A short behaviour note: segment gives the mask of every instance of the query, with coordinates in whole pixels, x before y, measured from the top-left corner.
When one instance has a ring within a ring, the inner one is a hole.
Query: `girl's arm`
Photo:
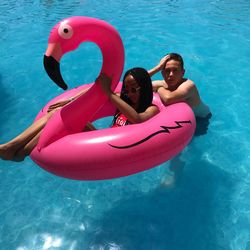
[[[126,116],[131,123],[140,123],[145,121],[149,119],[158,113],[159,111],[158,107],[153,105],[147,108],[144,112],[140,113],[137,113],[135,109],[133,108],[119,97],[119,96],[112,92],[110,87],[111,85],[111,79],[107,76],[105,74],[101,74],[98,78],[97,81],[99,81],[104,92],[109,98],[111,101],[117,108],[122,113]]]
[[[120,112],[126,116],[131,123],[140,123],[145,121],[149,119],[158,113],[159,111],[158,107],[153,105],[147,108],[144,112],[140,113],[139,113],[133,108],[128,104],[125,102],[118,96],[114,93],[112,92],[108,94],[108,96],[111,101],[117,108]]]
[[[62,107],[74,100],[78,98],[80,96],[87,92],[89,88],[88,88],[86,89],[85,89],[81,91],[74,96],[68,99],[62,100],[63,101],[58,101],[58,102],[51,105],[49,107],[47,112],[51,112],[53,110],[57,108]]]

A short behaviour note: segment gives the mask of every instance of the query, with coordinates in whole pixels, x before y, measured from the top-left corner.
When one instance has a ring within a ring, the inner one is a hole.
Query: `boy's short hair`
[[[182,67],[183,70],[184,68],[184,62],[182,56],[176,53],[170,53],[166,55],[169,55],[170,58],[166,61],[174,60],[179,62],[181,67]]]

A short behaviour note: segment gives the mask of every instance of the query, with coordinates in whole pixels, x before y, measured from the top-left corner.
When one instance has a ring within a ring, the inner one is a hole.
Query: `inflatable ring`
[[[160,113],[144,123],[127,125],[122,127],[110,128],[86,132],[81,132],[88,121],[94,121],[102,117],[114,115],[115,109],[102,92],[99,85],[93,83],[83,85],[77,88],[69,90],[50,101],[39,113],[36,119],[38,119],[47,113],[48,107],[59,100],[69,98],[86,88],[87,92],[55,113],[43,130],[38,143],[30,155],[33,161],[46,170],[56,175],[77,180],[94,180],[107,179],[130,175],[156,166],[170,159],[179,153],[189,142],[193,136],[196,124],[192,109],[186,103],[177,103],[166,107],[162,104],[158,95],[154,95],[154,103],[159,107]],[[118,84],[123,69],[124,57],[124,48],[119,34],[112,26],[105,22],[97,19],[85,17],[71,17],[62,21],[53,28],[50,35],[48,48],[45,54],[44,63],[45,68],[50,78],[63,88],[68,88],[61,76],[59,63],[63,54],[75,49],[84,41],[90,41],[95,43],[100,47],[103,57],[103,63],[101,71],[113,76],[112,89],[116,91],[120,91],[121,83]]]

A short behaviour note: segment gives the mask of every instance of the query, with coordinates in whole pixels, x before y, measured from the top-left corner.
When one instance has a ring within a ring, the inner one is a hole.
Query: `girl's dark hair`
[[[135,68],[129,69],[125,74],[123,78],[123,83],[120,98],[130,105],[132,104],[125,92],[125,85],[124,83],[125,79],[128,75],[132,75],[133,77],[139,85],[140,87],[140,95],[138,108],[135,110],[139,113],[143,112],[151,105],[153,98],[152,82],[150,77],[148,73],[144,68],[137,67]]]

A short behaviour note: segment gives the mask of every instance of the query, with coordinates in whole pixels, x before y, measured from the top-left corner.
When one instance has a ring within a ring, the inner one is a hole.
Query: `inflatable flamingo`
[[[184,103],[178,103],[165,107],[161,102],[158,95],[154,95],[154,103],[160,108],[160,113],[144,123],[127,125],[123,127],[105,129],[87,132],[82,132],[87,122],[115,114],[115,109],[102,92],[99,85],[92,83],[68,91],[50,101],[39,113],[36,120],[46,114],[48,107],[59,100],[68,98],[89,87],[87,92],[61,109],[49,120],[40,137],[38,144],[31,153],[31,157],[35,162],[46,170],[59,176],[80,180],[90,180],[107,179],[129,175],[154,167],[168,160],[177,154],[188,144],[192,137],[195,129],[195,117],[190,107]],[[59,62],[64,54],[75,49],[84,41],[90,41],[96,43],[101,50],[103,58],[102,72],[113,76],[112,85],[112,90],[117,90],[121,87],[119,81],[123,69],[124,59],[124,48],[119,34],[112,26],[105,22],[97,19],[86,17],[71,17],[60,22],[51,30],[48,47],[44,57],[44,65],[49,77],[63,89],[68,89],[61,75]]]

